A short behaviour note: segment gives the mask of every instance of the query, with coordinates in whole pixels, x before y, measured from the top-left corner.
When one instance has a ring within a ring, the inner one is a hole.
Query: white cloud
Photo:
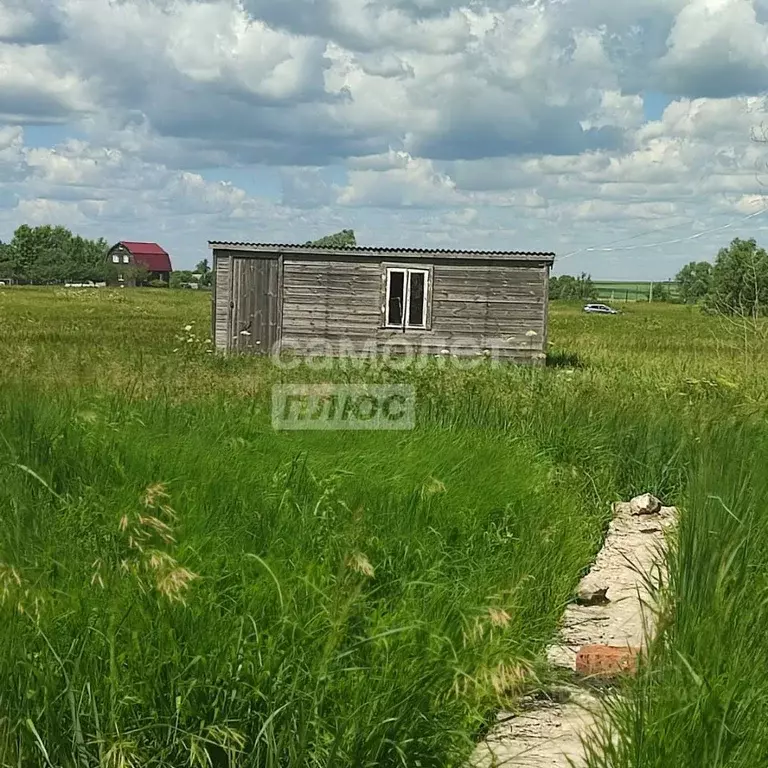
[[[207,239],[214,237],[253,238],[256,222],[269,221],[272,228],[283,229],[283,239],[292,239],[291,233],[299,219],[315,231],[337,223],[330,217],[279,205],[265,198],[255,196],[227,181],[207,181],[200,173],[172,170],[160,163],[149,163],[127,152],[96,146],[84,141],[71,140],[51,148],[26,147],[21,128],[0,128],[0,166],[7,181],[6,168],[13,169],[15,180],[0,187],[15,192],[19,200],[0,211],[0,233],[8,237],[17,224],[62,224],[94,237],[103,236],[112,239],[136,237],[159,240],[198,257],[204,252]]]
[[[368,243],[456,243],[468,247],[548,247],[577,252],[571,263],[599,274],[593,244],[627,237],[644,248],[627,252],[613,265],[640,277],[651,257],[661,278],[689,254],[684,235],[759,211],[768,178],[768,147],[752,141],[768,110],[768,2],[764,0],[564,0],[281,0],[5,0],[0,7],[0,226],[5,237],[21,222],[61,221],[97,235],[176,238],[189,251],[226,232],[241,238],[300,240],[351,225]],[[655,120],[646,118],[649,91],[674,99]],[[670,229],[677,242],[656,251],[645,247]],[[46,141],[36,133],[44,126],[63,126]]]
[[[624,129],[636,129],[644,123],[643,101],[640,95],[624,95],[618,90],[604,90],[601,95],[599,106],[581,122],[584,129],[597,128],[602,128],[614,126]]]
[[[349,171],[349,185],[340,191],[338,202],[342,205],[365,205],[377,207],[429,207],[459,205],[463,196],[457,192],[455,182],[446,174],[439,172],[431,161],[420,158],[414,158],[405,152],[390,151],[386,157],[371,159],[375,169],[354,169]]]
[[[478,211],[473,208],[466,208],[450,211],[444,215],[443,219],[448,225],[465,226],[471,225],[478,217]]]
[[[0,167],[3,171],[2,178],[7,181],[20,172],[23,166],[23,131],[21,127],[15,126],[0,127]]]
[[[754,0],[691,0],[678,14],[668,40],[669,50],[659,63],[661,71],[670,79],[676,91],[692,92],[696,95],[724,96],[753,91],[755,87],[764,87],[768,79],[768,26],[758,22]]]
[[[42,46],[22,46],[0,43],[0,121],[14,123],[35,122],[62,122],[79,114],[93,110],[95,106],[88,93],[89,85],[72,69],[62,68],[55,54]]]
[[[88,219],[79,206],[74,203],[69,203],[43,198],[28,198],[20,201],[16,209],[19,216],[23,221],[31,226],[46,225],[60,225],[72,228],[82,227]]]
[[[728,207],[742,214],[753,215],[760,210],[768,207],[768,195],[762,194],[752,194],[750,195],[744,195],[734,202],[729,200]]]
[[[15,7],[4,4],[0,6],[0,40],[16,39],[22,37],[31,31],[35,23],[35,17],[33,12],[20,6]]]

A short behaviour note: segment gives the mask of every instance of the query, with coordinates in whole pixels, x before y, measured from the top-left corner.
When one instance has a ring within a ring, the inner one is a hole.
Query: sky
[[[176,268],[189,268],[209,254],[207,240],[301,242],[350,227],[364,245],[556,251],[555,274],[589,273],[601,279],[668,280],[690,260],[710,259],[736,236],[768,241],[768,0],[0,0],[0,239],[8,241],[17,225],[62,224],[85,236],[160,242],[171,254]]]

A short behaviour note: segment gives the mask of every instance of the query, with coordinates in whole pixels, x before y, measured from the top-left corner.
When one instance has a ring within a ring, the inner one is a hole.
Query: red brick
[[[576,658],[576,671],[581,675],[589,677],[612,678],[622,674],[633,674],[636,668],[636,658],[639,650],[635,648],[601,645],[588,645],[582,647],[578,652]]]

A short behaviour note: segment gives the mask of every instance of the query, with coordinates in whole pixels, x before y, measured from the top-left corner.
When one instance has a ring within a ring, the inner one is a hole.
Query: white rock
[[[658,514],[662,507],[661,501],[650,493],[647,493],[636,497],[630,501],[630,512],[633,516]]]

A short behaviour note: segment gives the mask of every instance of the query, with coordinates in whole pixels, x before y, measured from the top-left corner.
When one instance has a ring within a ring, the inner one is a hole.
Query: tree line
[[[46,225],[34,227],[22,225],[16,229],[10,242],[6,243],[0,242],[0,281],[11,280],[15,282],[44,284],[70,282],[104,282],[115,271],[115,267],[106,260],[110,244],[103,238],[94,240],[75,235],[67,227]],[[180,288],[197,282],[202,287],[211,286],[212,274],[207,259],[202,259],[193,270],[177,270],[172,273],[170,286]],[[310,246],[331,248],[356,246],[355,231],[346,229],[305,244]],[[138,264],[131,268],[131,277],[139,284],[148,284],[149,272]]]
[[[577,277],[567,275],[550,277],[549,282],[549,299],[576,300],[593,300],[597,298],[597,289],[592,280],[591,276],[583,273]]]
[[[15,282],[39,284],[54,284],[68,282],[82,283],[91,281],[97,283],[116,277],[118,271],[124,273],[141,285],[151,285],[149,271],[141,265],[133,265],[119,268],[106,260],[110,245],[104,238],[90,239],[75,235],[67,227],[46,225],[34,227],[22,225],[16,229],[10,242],[6,243],[0,242],[0,280],[11,280]],[[171,274],[171,287],[180,287],[195,281],[194,274],[198,275],[196,281],[202,286],[210,286],[211,274],[207,259],[202,259],[193,270],[179,270]]]
[[[677,287],[676,295],[671,294],[668,283],[652,283],[649,287],[649,298],[653,301],[678,301],[689,304],[699,304],[705,311],[713,313],[754,317],[768,315],[768,253],[753,239],[745,240],[736,237],[729,245],[718,252],[713,263],[708,261],[690,262],[679,271],[675,279]],[[549,295],[551,299],[594,301],[599,297],[599,290],[590,275],[583,273],[578,276],[552,276],[549,283]]]
[[[63,226],[43,226],[33,227],[23,225],[18,227],[9,243],[0,242],[0,280],[9,279],[22,282],[45,283],[103,281],[106,276],[106,255],[110,245],[102,238],[92,240],[76,235]]]
[[[768,254],[765,249],[759,246],[754,238],[747,240],[736,238],[728,246],[719,250],[713,264],[707,261],[691,262],[682,268],[676,278],[678,283],[681,300],[690,304],[701,304],[706,311],[722,314],[757,317],[768,314]]]

